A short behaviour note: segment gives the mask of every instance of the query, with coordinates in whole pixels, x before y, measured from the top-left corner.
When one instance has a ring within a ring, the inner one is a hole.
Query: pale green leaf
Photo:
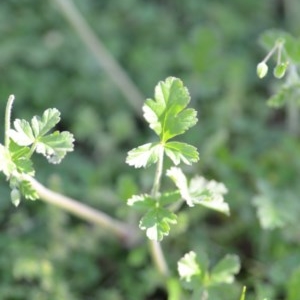
[[[202,271],[197,261],[196,253],[194,251],[190,251],[190,252],[186,254],[178,261],[177,266],[178,272],[181,279],[187,281],[185,282],[190,282],[192,277],[201,275]]]
[[[167,171],[167,175],[172,179],[179,190],[182,198],[186,201],[187,205],[192,207],[197,204],[199,204],[206,207],[223,213],[229,215],[229,208],[228,204],[224,200],[224,196],[228,191],[223,183],[219,183],[213,180],[209,181],[202,177],[196,176],[188,183],[187,179],[181,169],[177,167],[172,167]]]
[[[155,143],[148,143],[133,149],[129,151],[126,159],[126,163],[137,168],[143,167],[147,167],[157,162],[159,156],[161,151],[163,151],[162,145]]]
[[[35,138],[42,136],[43,136],[53,129],[56,124],[60,121],[60,112],[55,108],[51,108],[44,111],[44,112],[41,119],[39,116],[37,116],[33,117],[31,121],[32,128],[34,133]]]
[[[199,159],[199,154],[196,148],[192,146],[185,143],[179,142],[169,142],[165,144],[165,151],[166,155],[170,158],[175,165],[178,165],[181,161],[186,164],[189,165],[198,161]]]
[[[60,163],[62,159],[63,159],[67,152],[73,151],[73,145],[74,139],[72,134],[68,132],[59,132],[57,131],[53,133],[39,138],[36,144],[36,152],[41,154],[45,156],[47,158],[48,162],[56,164],[56,163]]]
[[[211,271],[211,277],[210,275],[211,284],[215,284],[226,283],[228,284],[233,282],[234,280],[234,275],[236,275],[239,271],[241,266],[239,257],[236,255],[227,254],[224,258],[215,265]]]
[[[150,195],[146,194],[143,194],[139,195],[134,195],[126,201],[128,206],[132,206],[136,208],[143,208],[147,209],[155,207],[156,201]]]
[[[0,144],[0,171],[4,173],[6,177],[8,177],[10,176],[12,172],[16,170],[16,166],[12,160],[10,152],[7,149],[7,148]]]
[[[155,99],[147,99],[143,107],[144,117],[150,126],[160,138],[164,142],[175,136],[182,134],[191,127],[195,125],[197,121],[196,117],[197,113],[194,109],[186,109],[186,107],[190,101],[190,96],[187,89],[183,85],[182,81],[174,77],[170,77],[163,81],[159,82],[155,89]]]
[[[28,146],[32,144],[35,140],[32,129],[29,123],[25,120],[16,119],[13,124],[15,129],[10,129],[8,133],[9,137],[16,143],[21,146]]]
[[[140,229],[145,230],[146,230],[146,234],[149,239],[152,240],[156,241],[160,241],[164,238],[163,237],[168,235],[170,230],[170,224],[176,224],[177,222],[177,216],[168,210],[163,208],[155,208],[148,211],[141,220],[139,225]]]

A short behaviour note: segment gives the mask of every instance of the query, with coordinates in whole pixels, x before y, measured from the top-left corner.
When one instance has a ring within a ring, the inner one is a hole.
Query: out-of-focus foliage
[[[237,277],[238,283],[229,288],[225,286],[214,292],[216,299],[238,299],[243,285],[247,285],[247,300],[274,299],[296,299],[300,257],[299,246],[300,242],[299,207],[300,148],[299,139],[289,133],[287,125],[289,118],[288,109],[273,110],[267,107],[266,101],[279,83],[268,78],[261,82],[256,76],[256,65],[265,54],[256,41],[263,30],[274,27],[290,30],[295,37],[300,34],[293,29],[300,28],[295,11],[299,11],[298,1],[221,0],[151,0],[103,0],[79,1],[74,2],[111,53],[120,63],[147,98],[152,95],[155,84],[169,76],[180,77],[191,92],[192,106],[198,110],[199,122],[183,140],[198,147],[201,162],[191,171],[225,183],[229,191],[226,200],[232,209],[230,218],[200,207],[191,211],[181,210],[169,238],[163,245],[172,269],[176,273],[176,262],[188,251],[207,252],[213,266],[227,253],[240,255],[242,268]],[[40,159],[36,160],[37,178],[52,188],[125,220],[140,219],[124,204],[137,190],[135,181],[147,191],[151,185],[152,172],[141,171],[137,174],[124,163],[127,151],[153,137],[140,120],[142,114],[136,115],[123,96],[100,67],[61,14],[54,1],[8,0],[0,3],[0,72],[0,95],[2,112],[9,94],[14,93],[16,97],[14,112],[18,118],[28,119],[50,107],[55,107],[62,112],[62,129],[73,132],[76,140],[75,151],[67,157],[58,168],[52,169]],[[150,261],[146,243],[130,250],[124,249],[99,228],[87,224],[55,208],[42,203],[22,202],[17,210],[11,205],[9,191],[2,179],[0,208],[0,299],[56,300],[97,299],[166,299],[166,294],[161,285],[161,281]]]

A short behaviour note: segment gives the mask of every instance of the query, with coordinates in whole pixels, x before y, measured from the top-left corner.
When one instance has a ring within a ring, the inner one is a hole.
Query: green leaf
[[[199,154],[196,148],[192,146],[185,143],[177,142],[169,142],[165,144],[165,151],[166,155],[170,158],[175,165],[178,165],[181,161],[186,164],[189,165],[198,161],[199,159]]]
[[[262,34],[260,35],[259,39],[259,43],[267,50],[271,50],[275,45],[278,41],[285,43],[288,38],[291,37],[288,33],[282,30],[272,29],[268,30],[267,30]]]
[[[293,98],[297,99],[299,98],[300,86],[299,82],[294,82],[296,83],[291,84],[288,86],[284,86],[279,89],[275,95],[268,99],[267,103],[270,107],[274,107],[277,108],[281,107],[289,100]]]
[[[63,159],[67,152],[73,151],[73,145],[74,139],[72,134],[68,132],[59,132],[57,131],[53,133],[45,136],[40,137],[36,143],[36,152],[41,154],[45,156],[47,159],[49,163],[51,163],[55,164],[60,163],[62,159]]]
[[[128,206],[132,206],[136,208],[142,208],[147,209],[155,207],[156,203],[157,203],[150,195],[146,194],[141,194],[143,195],[134,195],[126,201]]]
[[[187,282],[191,282],[192,277],[195,276],[200,276],[203,271],[200,267],[197,261],[196,253],[194,251],[190,251],[190,252],[186,254],[178,261],[177,266],[178,271],[180,278],[181,279],[186,281]]]
[[[34,176],[34,171],[32,161],[28,158],[30,154],[30,148],[24,146],[20,146],[17,144],[12,140],[11,139],[9,145],[9,149],[11,156],[12,160],[16,166],[16,167],[19,172],[28,174],[32,176]]]
[[[152,240],[156,241],[160,241],[162,240],[164,236],[168,235],[170,230],[170,224],[176,224],[177,222],[177,216],[168,210],[163,208],[158,207],[152,209],[147,212],[141,220],[139,225],[140,229],[145,230],[146,230],[146,234],[149,239]]]
[[[191,127],[195,125],[197,121],[196,117],[197,113],[194,109],[186,109],[186,107],[190,101],[190,97],[187,89],[183,85],[182,81],[173,77],[169,77],[163,82],[159,82],[155,89],[155,99],[147,99],[143,107],[144,117],[150,126],[160,138],[163,143],[175,136],[182,134]]]
[[[7,148],[0,144],[0,171],[1,171],[5,174],[7,178],[10,177],[11,173],[16,170],[16,166],[12,160],[10,152],[7,149]]]
[[[43,136],[47,133],[54,128],[54,127],[60,120],[60,112],[55,108],[49,108],[51,109],[47,109],[43,114],[41,119],[39,116],[37,116],[33,117],[31,121],[32,128],[34,133],[34,136],[37,137]]]
[[[180,195],[179,191],[175,191],[171,192],[168,192],[164,193],[160,196],[158,202],[159,200],[160,205],[163,206],[169,205],[174,203],[181,199],[181,195]]]
[[[20,190],[22,194],[26,199],[35,200],[39,198],[39,197],[36,191],[32,186],[30,182],[26,180],[22,180],[20,183]]]
[[[173,167],[167,171],[167,175],[172,179],[179,190],[183,199],[186,201],[187,205],[191,207],[197,204],[199,204],[206,207],[223,213],[229,216],[229,208],[228,204],[224,200],[224,195],[228,191],[223,183],[219,183],[213,180],[208,181],[203,177],[197,176],[192,179],[189,184],[184,174],[180,168],[176,167]]]
[[[16,143],[21,146],[28,146],[34,143],[35,139],[30,123],[25,120],[16,119],[13,124],[15,129],[10,129],[8,133],[9,137]]]
[[[50,109],[47,109],[43,114],[42,118],[36,116],[31,119],[31,127],[28,121],[22,120],[17,119],[14,123],[15,129],[10,129],[9,134],[10,138],[19,146],[27,146],[32,145],[32,148],[36,150],[36,152],[41,154],[45,156],[50,163],[59,163],[66,154],[68,152],[73,150],[73,145],[74,139],[72,134],[68,132],[61,132],[61,133],[57,131],[51,134],[45,135],[60,121],[60,114],[58,110],[54,108]]]
[[[211,271],[211,277],[210,275],[211,284],[227,283],[228,284],[233,282],[234,280],[234,275],[238,273],[240,269],[241,266],[239,257],[236,255],[232,255],[228,254],[220,261],[215,265]]]
[[[148,143],[133,149],[129,151],[126,159],[126,163],[137,168],[143,167],[147,167],[157,162],[159,156],[161,151],[163,151],[163,148],[161,144],[155,143]]]

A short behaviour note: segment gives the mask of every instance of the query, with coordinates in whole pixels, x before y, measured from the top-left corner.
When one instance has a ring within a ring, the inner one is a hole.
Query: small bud
[[[286,63],[281,63],[277,65],[274,69],[273,73],[275,77],[279,79],[282,78],[285,74],[288,64],[288,62],[284,62]]]
[[[18,189],[14,188],[13,188],[11,192],[11,200],[13,204],[17,207],[19,205],[21,198],[20,191]]]
[[[265,77],[268,71],[268,67],[266,63],[264,62],[260,62],[257,66],[257,74],[259,78],[261,78]]]

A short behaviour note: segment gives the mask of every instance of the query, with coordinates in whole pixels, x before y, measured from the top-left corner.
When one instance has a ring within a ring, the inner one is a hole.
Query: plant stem
[[[142,94],[133,82],[129,77],[126,72],[118,63],[113,57],[93,31],[71,0],[54,0],[59,6],[62,12],[75,30],[83,42],[92,53],[101,67],[103,68],[110,78],[123,94],[136,112],[140,115],[140,110],[141,104],[144,98]]]
[[[156,241],[151,240],[149,241],[150,245],[150,248],[152,257],[156,267],[159,272],[163,277],[168,278],[169,276],[169,269],[161,247],[161,243]]]
[[[150,248],[152,257],[155,264],[160,274],[164,276],[165,278],[169,277],[169,271],[161,246],[160,242],[155,241],[151,240],[150,243]],[[163,169],[163,168],[164,149],[162,145],[159,149],[158,160],[157,162],[155,176],[153,186],[151,193],[152,197],[157,200],[160,192],[160,188]]]
[[[151,195],[155,200],[159,196],[159,192],[160,188],[162,175],[163,169],[163,163],[164,149],[162,145],[159,148],[158,160],[157,162],[155,176],[153,185],[151,193]]]
[[[29,181],[34,189],[35,189],[40,199],[46,202],[57,206],[87,221],[99,225],[113,233],[123,242],[125,246],[130,247],[136,245],[139,239],[139,233],[135,230],[128,224],[114,219],[105,213],[90,207],[74,199],[65,196],[48,189],[36,180],[30,176],[26,175],[22,175],[23,179]]]
[[[15,98],[14,95],[10,95],[7,102],[5,113],[5,147],[8,148],[9,146],[9,138],[8,131],[10,130],[11,118],[11,114],[13,102]]]

